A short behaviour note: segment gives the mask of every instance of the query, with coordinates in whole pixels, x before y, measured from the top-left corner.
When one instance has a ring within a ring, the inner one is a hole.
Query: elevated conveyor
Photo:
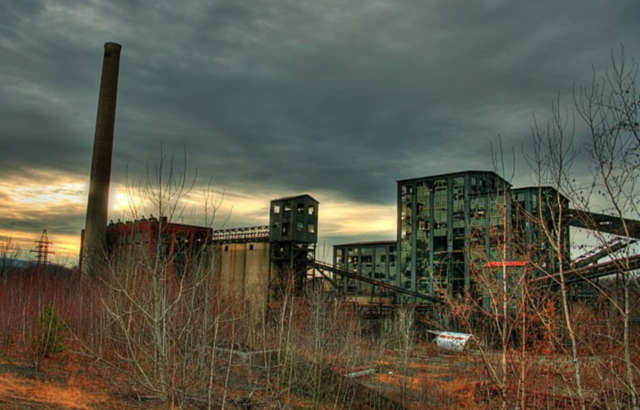
[[[640,221],[603,214],[572,209],[568,211],[569,223],[570,226],[591,230],[595,230],[607,233],[631,238],[640,239]]]
[[[407,295],[431,302],[436,303],[441,303],[442,301],[440,298],[434,297],[390,284],[372,279],[368,277],[352,272],[347,271],[336,268],[328,264],[318,261],[314,261],[313,265],[314,269],[321,273],[325,278],[329,279],[335,287],[335,283],[327,273],[330,273],[370,284],[394,291],[395,292]]]
[[[593,250],[575,259],[572,263],[573,268],[580,268],[595,264],[601,259],[606,257],[637,242],[636,239],[629,240],[618,237],[610,241],[599,246]]]
[[[214,230],[211,238],[212,242],[219,243],[237,243],[260,242],[268,242],[269,238],[269,226],[254,226],[254,227]]]
[[[552,281],[559,282],[561,275],[564,275],[565,283],[571,283],[586,280],[591,280],[619,273],[629,272],[640,268],[640,255],[635,255],[628,258],[621,258],[597,264],[590,265],[581,268],[565,270],[562,274],[558,273],[542,276],[532,280],[533,283],[538,282]]]

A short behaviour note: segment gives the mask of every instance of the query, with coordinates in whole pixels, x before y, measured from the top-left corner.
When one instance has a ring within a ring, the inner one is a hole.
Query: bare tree
[[[446,297],[446,302],[461,328],[483,342],[475,345],[478,355],[474,356],[485,372],[487,388],[487,400],[491,402],[498,395],[499,407],[504,409],[514,407],[529,408],[532,404],[531,397],[545,385],[538,376],[541,369],[553,367],[549,360],[543,359],[529,360],[539,351],[535,340],[542,332],[539,316],[543,315],[541,308],[549,298],[549,294],[542,289],[532,289],[530,282],[536,275],[536,267],[530,263],[535,262],[537,250],[541,248],[540,239],[532,240],[534,236],[529,234],[537,222],[511,196],[509,190],[503,189],[492,193],[489,201],[494,204],[487,210],[487,214],[470,221],[469,267],[471,275],[471,285],[462,298]],[[488,240],[486,221],[490,221]]]
[[[638,121],[640,101],[637,85],[638,66],[636,62],[627,63],[623,48],[618,58],[612,56],[612,66],[601,79],[595,73],[592,83],[585,87],[575,87],[574,100],[580,122],[576,125],[572,112],[568,109],[562,109],[559,98],[552,103],[551,118],[544,128],[535,124],[533,132],[534,152],[527,157],[540,187],[552,186],[557,196],[540,202],[536,216],[556,260],[556,264],[536,266],[542,275],[552,275],[548,282],[558,285],[563,318],[562,327],[570,345],[570,355],[574,370],[574,385],[582,409],[587,407],[587,394],[585,387],[585,364],[578,351],[582,346],[594,353],[597,348],[586,344],[598,338],[605,340],[613,350],[606,352],[596,352],[603,356],[612,355],[619,348],[622,353],[623,372],[619,372],[615,359],[599,364],[596,371],[622,384],[628,398],[627,403],[616,402],[616,406],[625,405],[635,409],[639,408],[636,380],[639,372],[633,356],[638,353],[631,327],[634,310],[637,306],[633,296],[637,285],[630,273],[630,259],[637,251],[632,245],[638,235],[631,220],[637,218],[639,210],[637,206],[638,192],[637,182],[640,175],[640,142]],[[613,316],[609,317],[605,331],[597,334],[581,332],[579,320],[581,309],[572,296],[572,288],[566,280],[570,262],[564,232],[574,216],[562,197],[568,198],[583,219],[580,225],[589,229],[603,251],[600,256],[615,260],[621,297],[587,277],[582,277],[583,283],[589,286],[595,294],[593,300],[605,300],[606,308],[621,318],[622,338],[616,338],[613,332],[617,325]],[[573,166],[580,154],[573,140],[576,130],[583,130],[585,125],[588,137],[584,147],[591,165],[591,182],[575,176]],[[611,246],[612,234],[603,232],[602,226],[593,215],[594,207],[615,220],[614,225],[623,227],[616,233],[622,246]],[[551,203],[558,207],[558,212],[546,215],[543,208]]]
[[[13,241],[11,237],[5,236],[0,236],[0,278],[5,277],[8,272],[12,269],[14,265],[16,260],[20,253],[20,247]]]
[[[558,282],[560,289],[559,294],[563,316],[563,325],[567,332],[570,344],[570,353],[575,381],[575,388],[582,410],[586,408],[585,396],[583,386],[581,363],[578,353],[578,343],[571,313],[571,305],[569,289],[565,279],[564,271],[568,265],[566,236],[562,235],[563,231],[568,229],[568,211],[565,207],[566,202],[563,197],[563,193],[571,194],[572,166],[577,154],[573,142],[575,127],[572,116],[562,110],[559,98],[551,104],[551,118],[544,127],[540,127],[536,121],[533,131],[534,153],[526,157],[536,176],[540,193],[535,218],[550,248],[554,263],[537,265],[536,269],[543,275],[557,274]],[[541,195],[545,187],[553,188],[552,195],[545,196]],[[557,212],[547,213],[548,208],[556,208]]]
[[[215,363],[217,347],[229,305],[223,305],[220,297],[215,253],[207,245],[208,237],[198,243],[189,243],[189,250],[184,250],[186,263],[177,263],[179,249],[174,249],[167,228],[173,219],[181,217],[185,208],[184,201],[196,182],[187,177],[186,153],[181,166],[161,150],[159,163],[152,168],[147,166],[147,181],[135,186],[128,184],[130,218],[138,220],[142,210],[148,215],[156,213],[157,231],[129,233],[124,246],[117,245],[112,254],[106,256],[109,268],[99,278],[104,286],[102,299],[107,319],[106,335],[114,353],[109,357],[103,354],[101,358],[126,375],[136,387],[162,400],[168,409],[194,397],[208,404],[209,409],[213,404],[211,380],[220,372]],[[209,211],[215,212],[219,204],[212,200],[209,187],[204,199]]]
[[[637,218],[639,214],[638,201],[638,179],[640,175],[640,91],[638,87],[638,63],[634,61],[628,62],[622,46],[619,57],[611,56],[612,66],[601,79],[595,75],[590,86],[578,88],[575,94],[575,104],[580,117],[586,125],[590,135],[586,148],[592,163],[593,177],[591,188],[586,195],[580,195],[577,199],[582,207],[587,207],[590,199],[605,200],[605,211],[619,220],[623,230],[620,234],[629,242],[637,237],[637,232],[633,232],[627,218]],[[636,250],[631,246],[625,246],[622,252],[612,252],[610,256],[619,258],[619,282],[622,288],[622,301],[610,297],[611,306],[621,314],[623,325],[623,338],[622,342],[625,371],[624,383],[630,399],[629,405],[636,410],[640,406],[636,382],[638,369],[631,359],[636,349],[631,330],[632,315],[638,304],[632,298],[633,289],[638,287],[630,274],[629,258]],[[596,237],[602,246],[608,246],[608,237],[595,229]]]
[[[400,388],[401,396],[401,403],[404,407],[409,400],[408,395],[409,388],[408,383],[411,378],[410,367],[414,345],[414,312],[412,308],[407,306],[402,306],[397,309],[392,325],[392,332],[401,361],[402,380]]]

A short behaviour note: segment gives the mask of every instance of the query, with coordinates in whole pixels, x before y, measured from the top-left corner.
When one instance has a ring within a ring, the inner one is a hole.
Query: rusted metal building
[[[381,282],[396,284],[397,270],[397,241],[374,241],[372,242],[360,242],[335,245],[333,251],[333,261],[336,268],[356,273]],[[385,301],[389,298],[391,292],[387,289],[360,281],[347,278],[338,277],[334,279],[338,285],[345,293],[359,297],[358,300],[366,301],[375,303]]]
[[[270,206],[270,216],[269,235],[271,262],[271,268],[269,276],[269,283],[270,291],[277,298],[292,287],[298,292],[302,289],[306,280],[313,268],[315,260],[315,252],[318,236],[319,202],[309,195],[302,195],[286,197],[272,200]]]
[[[106,228],[106,246],[102,257],[104,270],[118,266],[122,267],[129,263],[146,263],[150,266],[160,261],[171,276],[188,274],[203,256],[214,262],[209,265],[219,277],[222,295],[234,300],[248,301],[257,312],[262,311],[271,298],[277,298],[280,292],[287,289],[289,278],[294,286],[290,290],[300,292],[315,261],[315,248],[317,241],[319,202],[305,194],[271,200],[270,208],[270,225],[263,226],[216,230],[211,228],[170,222],[166,217],[142,219],[133,221],[110,223]],[[79,264],[83,264],[84,249],[81,248]],[[83,231],[81,244],[85,244]]]
[[[341,244],[334,246],[333,267],[346,270],[406,289],[435,297],[445,294],[456,296],[477,287],[472,270],[492,261],[534,259],[539,266],[548,266],[549,271],[556,271],[559,263],[539,221],[543,221],[550,237],[557,237],[556,227],[548,221],[556,220],[561,209],[568,211],[570,202],[551,187],[532,187],[513,189],[507,181],[492,171],[465,171],[455,173],[400,180],[397,187],[397,241]],[[340,283],[347,294],[363,296],[381,294],[381,288],[344,278]],[[570,261],[569,222],[560,233],[563,260]],[[405,300],[411,300],[410,296],[404,295]]]
[[[206,250],[206,246],[211,243],[213,229],[204,227],[169,222],[166,217],[157,218],[153,217],[139,219],[139,220],[115,223],[112,221],[106,228],[106,245],[105,252],[100,256],[102,269],[108,269],[118,264],[125,264],[136,259],[145,259],[150,264],[160,261],[167,267],[170,275],[188,273],[191,268],[196,257]],[[82,231],[82,237],[80,255],[80,268],[85,262],[84,257],[85,231]]]
[[[510,227],[509,200],[510,184],[494,172],[482,171],[466,171],[457,173],[424,177],[398,181],[397,201],[398,211],[398,253],[400,257],[398,275],[401,286],[432,295],[438,292],[454,295],[463,293],[475,285],[469,268],[474,254],[481,254],[490,259],[499,257],[500,235]]]

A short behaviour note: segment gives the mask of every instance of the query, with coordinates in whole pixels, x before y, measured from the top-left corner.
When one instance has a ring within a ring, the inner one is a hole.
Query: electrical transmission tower
[[[42,269],[46,270],[49,263],[48,258],[48,254],[54,254],[56,253],[49,250],[49,245],[53,243],[49,241],[46,229],[44,229],[40,239],[33,242],[37,243],[35,248],[29,252],[33,253],[37,253],[37,268],[38,270]]]

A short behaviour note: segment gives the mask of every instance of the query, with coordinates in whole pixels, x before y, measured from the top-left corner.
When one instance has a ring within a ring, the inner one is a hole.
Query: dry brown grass
[[[6,403],[9,407],[13,404],[17,405],[28,403],[38,403],[53,406],[59,406],[70,409],[93,410],[98,408],[111,400],[108,395],[98,392],[91,392],[72,386],[66,386],[57,385],[47,382],[25,378],[14,374],[0,374],[0,403]]]
[[[232,364],[228,354],[216,357],[216,370],[212,394],[214,407],[238,408],[250,398],[253,408],[274,409],[284,406],[301,409],[313,407],[313,386],[305,382],[316,366],[324,378],[319,388],[332,390],[327,395],[323,390],[315,404],[320,408],[386,408],[379,403],[371,407],[355,399],[357,390],[351,382],[340,378],[339,369],[356,369],[374,366],[379,370],[376,374],[357,379],[361,383],[395,402],[404,402],[407,409],[438,409],[493,408],[498,393],[486,378],[485,365],[498,363],[499,355],[487,351],[483,362],[478,354],[445,354],[430,343],[417,342],[412,345],[408,367],[404,361],[404,353],[400,347],[382,343],[364,331],[366,327],[349,311],[328,311],[320,332],[314,336],[313,313],[303,301],[293,300],[290,304],[296,307],[291,320],[283,329],[283,345],[278,345],[278,333],[271,328],[280,324],[280,314],[273,315],[260,334],[253,325],[242,322],[242,316],[225,316],[226,323],[242,325],[232,342],[218,347],[236,346],[261,351],[279,352],[284,359],[283,365],[271,367],[234,359]],[[163,408],[162,403],[135,385],[126,375],[104,363],[118,354],[116,346],[97,332],[106,328],[99,322],[101,301],[90,298],[93,294],[73,277],[51,277],[24,276],[13,282],[0,282],[0,300],[7,301],[0,313],[0,409],[94,409],[98,410]],[[571,381],[570,360],[559,352],[545,355],[534,349],[527,356],[527,399],[529,408],[571,408],[575,394],[567,389]],[[40,372],[35,372],[29,350],[29,329],[37,319],[40,309],[50,302],[72,330],[66,335],[67,351],[44,359]],[[618,382],[610,377],[611,372],[620,370],[620,363],[615,354],[582,357],[585,384],[590,402],[607,400],[610,409],[625,401]],[[203,407],[202,394],[181,402],[184,408]],[[79,340],[101,349],[101,360],[88,355]],[[518,350],[508,354],[513,364],[521,361]],[[285,371],[295,365],[296,372]],[[316,345],[314,337],[322,342]],[[509,393],[516,397],[517,390]],[[144,395],[145,401],[136,400]]]

